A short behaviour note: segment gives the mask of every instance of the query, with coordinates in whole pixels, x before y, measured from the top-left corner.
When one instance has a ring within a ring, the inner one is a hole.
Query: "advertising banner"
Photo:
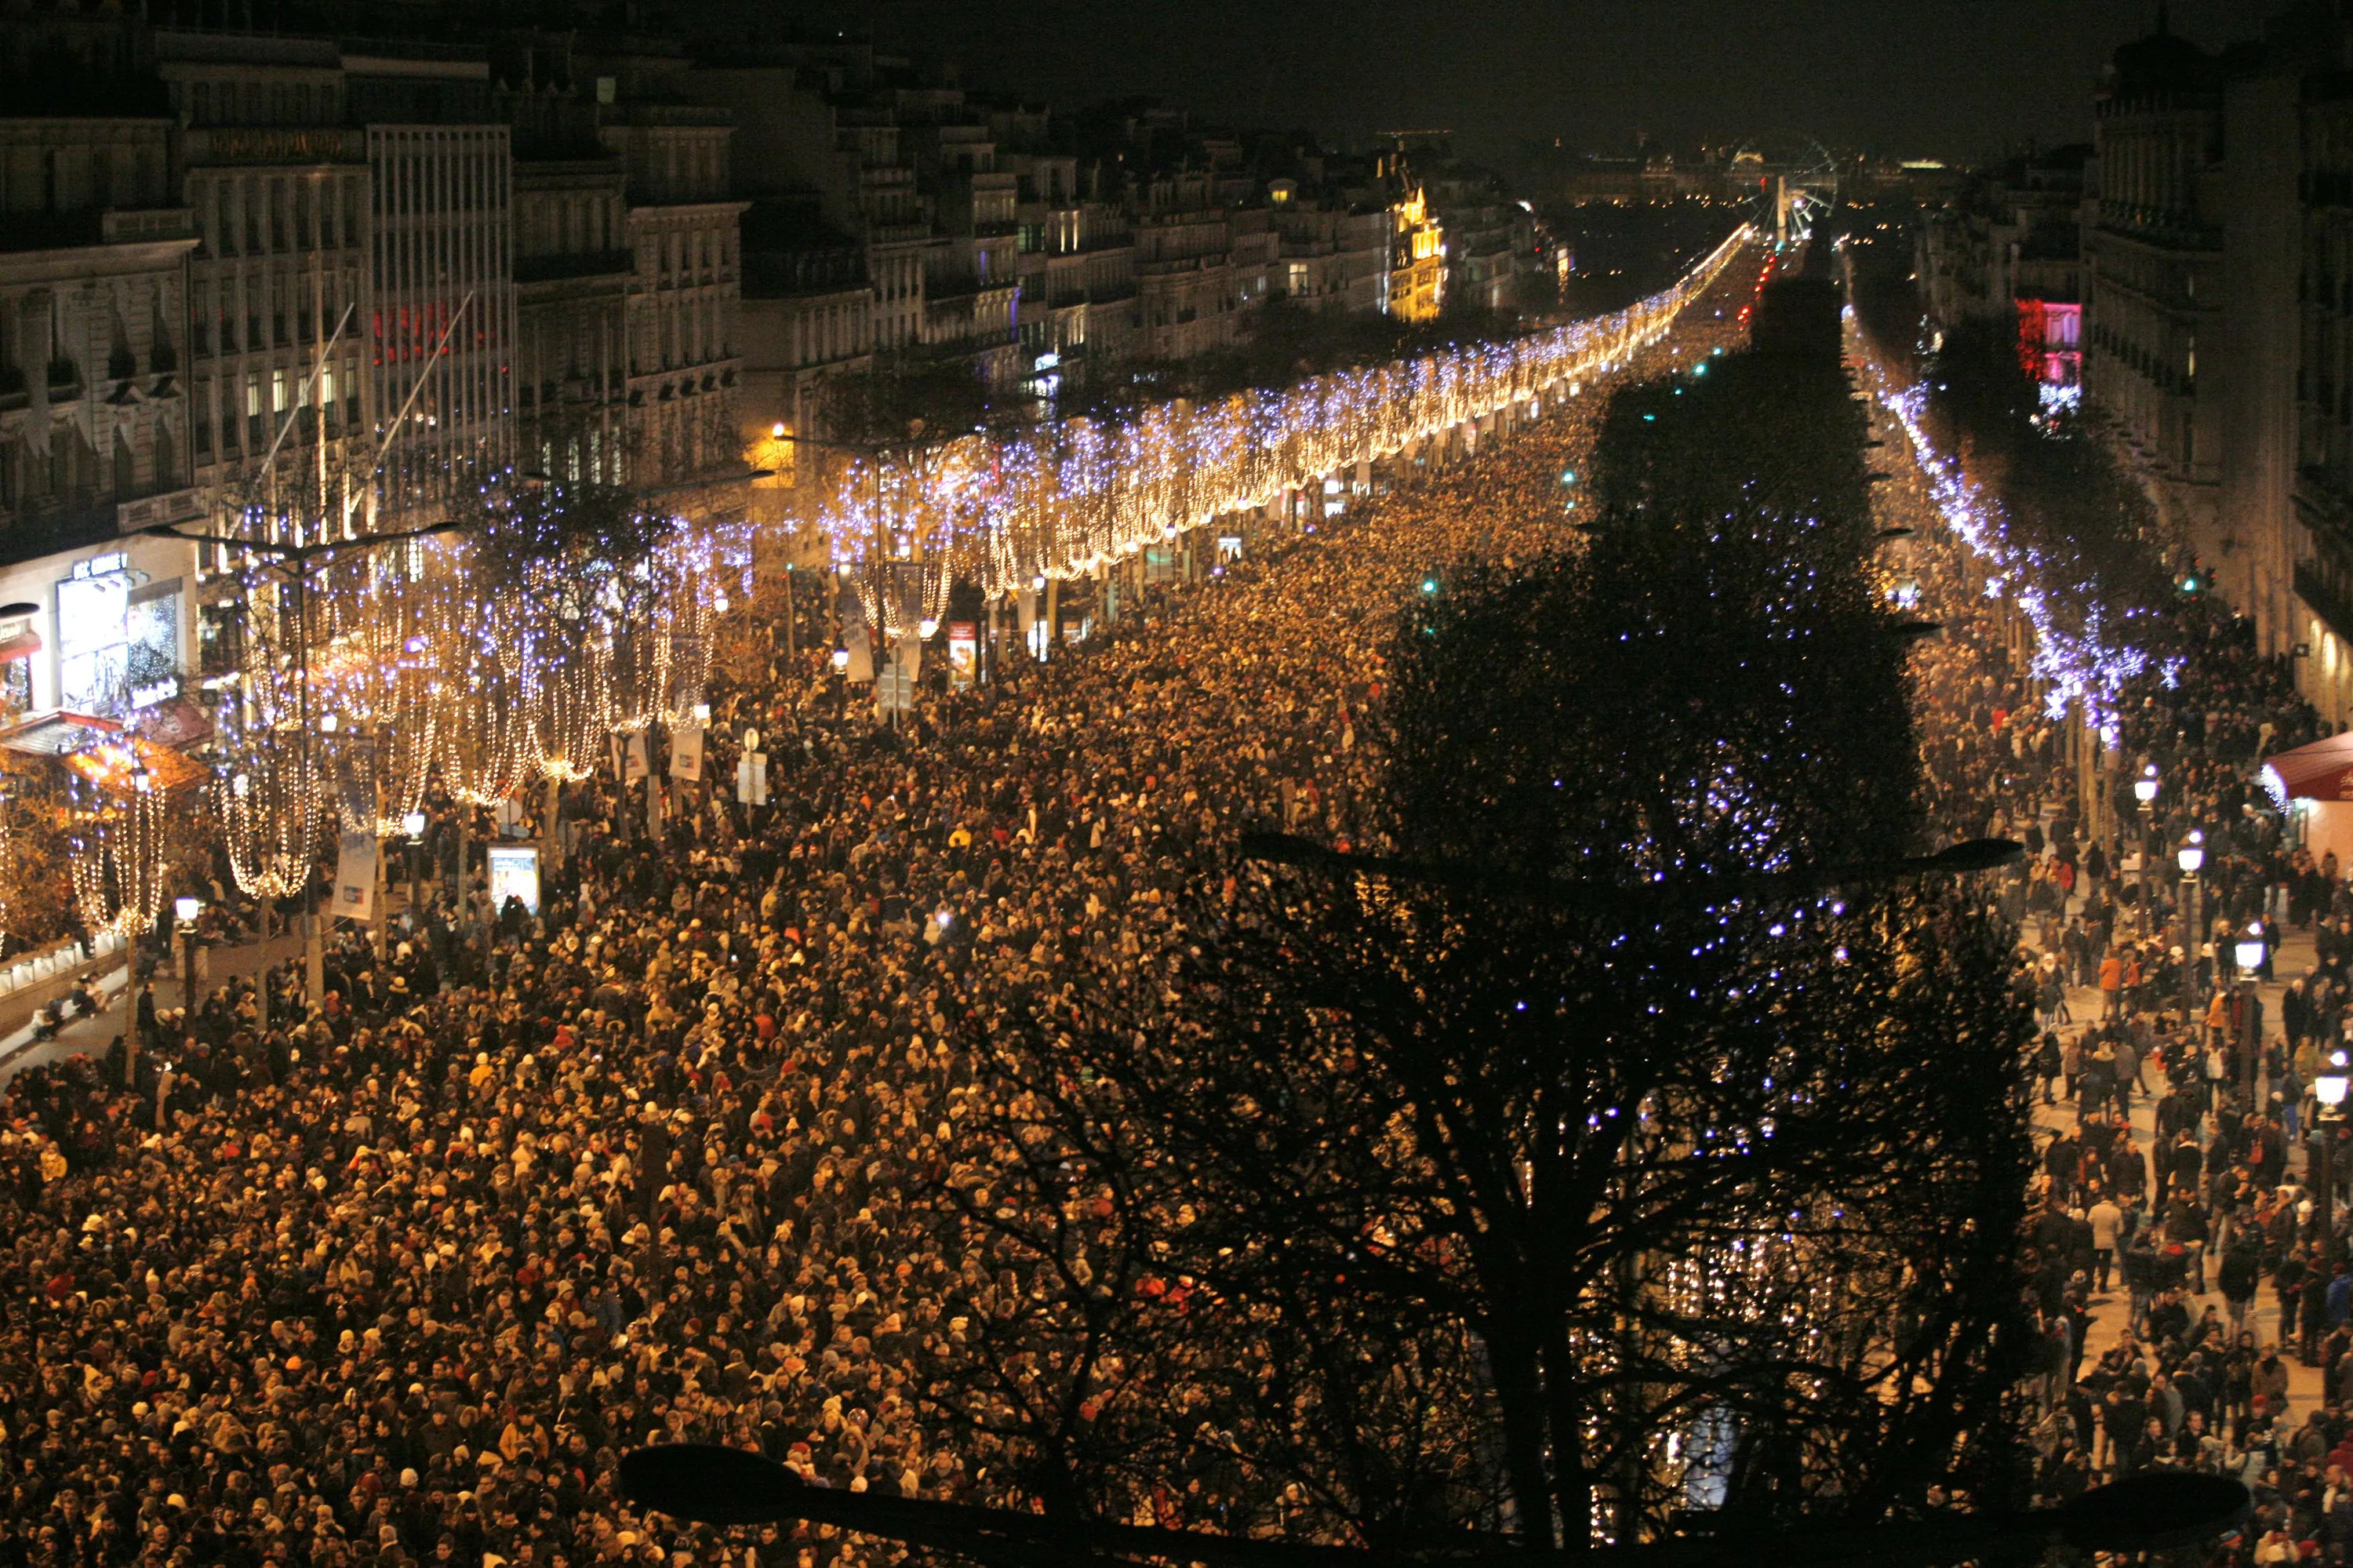
[[[691,723],[681,723],[671,727],[670,777],[674,779],[688,782],[700,782],[703,778],[704,731],[702,726]]]
[[[487,847],[490,890],[493,909],[502,908],[510,894],[520,898],[527,909],[535,916],[540,910],[540,852],[537,844],[493,844]]]
[[[332,915],[365,923],[373,923],[375,918],[375,882],[378,844],[372,832],[341,833]]]
[[[740,804],[765,806],[768,802],[765,753],[743,753],[737,767],[737,798]]]
[[[977,636],[975,623],[965,621],[951,622],[948,629],[949,674],[951,686],[956,689],[969,688],[975,682],[977,662]]]

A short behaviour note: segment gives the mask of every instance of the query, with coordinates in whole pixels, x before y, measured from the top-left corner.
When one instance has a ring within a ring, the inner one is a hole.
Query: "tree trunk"
[[[1585,1551],[1592,1542],[1594,1495],[1593,1478],[1585,1458],[1584,1422],[1588,1414],[1587,1390],[1578,1373],[1580,1365],[1559,1317],[1545,1325],[1543,1360],[1546,1404],[1549,1414],[1554,1498],[1564,1527],[1566,1550]],[[1629,1500],[1620,1510],[1617,1545],[1636,1545],[1639,1498]]]
[[[1553,1514],[1553,1489],[1546,1462],[1546,1414],[1537,1335],[1519,1325],[1491,1321],[1487,1346],[1493,1383],[1502,1419],[1507,1480],[1519,1514],[1519,1530],[1533,1544],[1550,1549],[1559,1542]]]

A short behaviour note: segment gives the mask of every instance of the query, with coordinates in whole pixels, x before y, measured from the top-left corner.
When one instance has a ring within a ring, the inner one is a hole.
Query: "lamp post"
[[[2256,1060],[2260,1045],[2260,1003],[2255,981],[2268,955],[2268,947],[2261,923],[2251,923],[2243,936],[2236,942],[2234,956],[2242,979],[2241,1049],[2243,1059],[2242,1077],[2249,1107],[2255,1107]]]
[[[2314,1128],[2318,1148],[2316,1216],[2325,1251],[2322,1265],[2325,1270],[2334,1262],[2333,1224],[2334,1180],[2332,1149],[2333,1135],[2349,1088],[2346,1051],[2333,1050],[2315,1079],[2314,1090],[2320,1109]]]
[[[2200,947],[2200,888],[2198,874],[2204,861],[2203,832],[2192,828],[2177,853],[2177,863],[2180,871],[2184,903],[2185,925],[2183,1000],[2186,1018],[2194,1020],[2196,999],[2196,969]]]
[[[174,900],[174,911],[177,923],[184,935],[183,983],[184,1006],[193,1014],[196,995],[196,959],[197,939],[195,923],[204,906],[202,900],[194,896],[182,895]]]
[[[427,822],[426,814],[421,810],[412,810],[403,815],[402,825],[408,838],[405,854],[408,862],[409,882],[408,913],[413,927],[417,919],[417,911],[421,899],[421,860],[419,853]]]
[[[145,894],[139,894],[138,918],[124,921],[127,960],[125,991],[126,1014],[123,1036],[125,1051],[123,1087],[134,1091],[138,1059],[142,1043],[139,1014],[144,982],[141,969],[141,937],[145,934]],[[134,796],[151,793],[153,788],[153,777],[134,750],[130,781]],[[126,874],[124,892],[129,895],[133,878]],[[135,800],[132,809],[132,820],[136,821],[138,810]],[[134,858],[144,862],[143,845]]]
[[[2154,804],[2159,789],[2159,776],[2154,764],[2145,765],[2141,777],[2135,780],[2133,788],[2139,810],[2141,832],[2140,880],[2145,916],[2151,897],[2151,863],[2154,852]]]

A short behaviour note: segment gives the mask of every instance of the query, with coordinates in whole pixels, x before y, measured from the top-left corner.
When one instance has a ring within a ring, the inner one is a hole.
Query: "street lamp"
[[[2319,1073],[2316,1075],[2314,1090],[2320,1107],[2315,1130],[2319,1147],[2317,1215],[2325,1249],[2323,1268],[2335,1262],[2333,1238],[2333,1136],[2348,1090],[2348,1058],[2345,1050],[2332,1050]]]
[[[2234,957],[2242,980],[2240,1031],[2243,1084],[2249,1107],[2254,1106],[2257,1071],[2257,1056],[2260,1049],[2259,1001],[2256,991],[2256,980],[2269,952],[2261,923],[2250,923],[2245,934],[2235,943]]]
[[[174,912],[177,923],[184,935],[183,991],[185,1007],[193,1014],[196,991],[196,958],[197,938],[195,923],[204,907],[203,900],[194,896],[183,895],[174,899]]]
[[[2235,944],[2235,957],[2238,967],[2242,973],[2252,975],[2260,970],[2268,955],[2268,945],[2261,923],[2251,923],[2245,934]]]
[[[2133,789],[2139,809],[2141,833],[2140,878],[2144,917],[2149,913],[2151,862],[2154,853],[2154,804],[2159,790],[2159,774],[2154,763],[2145,765],[2141,776],[2134,781]]]
[[[402,826],[408,841],[406,850],[409,871],[409,892],[408,909],[412,924],[417,920],[417,912],[421,900],[421,867],[419,851],[428,821],[426,813],[419,810],[406,812],[402,819]]]
[[[2202,832],[2192,828],[2176,853],[2185,895],[2185,959],[2183,978],[2183,1001],[2186,1019],[2194,1013],[2196,996],[2196,970],[2202,941],[2200,913],[2200,886],[2197,876],[2205,857]]]

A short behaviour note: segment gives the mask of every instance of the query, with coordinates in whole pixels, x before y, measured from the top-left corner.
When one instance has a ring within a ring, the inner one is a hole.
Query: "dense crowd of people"
[[[2031,1299],[2043,1331],[2035,1445],[2042,1495],[2059,1500],[2105,1479],[2166,1466],[2232,1475],[2253,1489],[2257,1516],[2226,1550],[2236,1562],[2346,1561],[2353,1551],[2353,1290],[2346,1242],[2342,1127],[2320,1129],[2337,1142],[2334,1217],[2317,1202],[2316,1160],[2298,1155],[2313,1127],[2313,1084],[2325,1055],[2345,1043],[2348,891],[2338,869],[2284,842],[2280,817],[2255,780],[2262,758],[2319,733],[2282,662],[2259,657],[2245,627],[2209,602],[2184,602],[2169,619],[2148,671],[2122,692],[2105,756],[2095,764],[2033,680],[2031,631],[1937,518],[1917,471],[1907,465],[1880,494],[1883,523],[1915,530],[1891,570],[1946,632],[1916,654],[1916,710],[1931,812],[1944,836],[2009,835],[2030,852],[2000,893],[2023,938],[2021,977],[2044,1026],[2031,1067],[2046,1133],[2028,1257]],[[2262,938],[2261,980],[2287,979],[2276,1017],[2266,1017],[2234,950],[2247,934]],[[2314,931],[2316,961],[2309,974],[2274,976],[2272,960],[2289,928]],[[2321,1398],[2291,1409],[2291,1366],[2320,1369]],[[2122,1298],[2114,1341],[2091,1349],[2095,1310]],[[2195,832],[2205,853],[2193,895],[2176,854]],[[2144,810],[2132,783],[2155,779],[2158,797]]]
[[[26,1069],[6,1086],[0,1143],[14,1165],[0,1276],[0,1564],[835,1563],[862,1551],[828,1528],[723,1536],[633,1510],[614,1487],[617,1455],[649,1440],[692,1438],[757,1447],[828,1487],[1000,1502],[1014,1489],[990,1408],[972,1408],[968,1311],[1008,1310],[1033,1283],[943,1194],[971,1183],[974,1128],[1008,1091],[977,1071],[967,1043],[1005,1018],[1078,1018],[1077,966],[1133,966],[1176,939],[1176,890],[1225,874],[1224,842],[1252,821],[1360,840],[1375,814],[1383,649],[1397,609],[1447,562],[1557,546],[1605,398],[1591,382],[1521,435],[1439,464],[1428,450],[1386,464],[1388,493],[1314,534],[1262,536],[1211,580],[1156,589],[1089,647],[1002,667],[976,692],[928,691],[896,726],[815,659],[712,689],[714,739],[756,726],[770,760],[768,805],[682,786],[659,838],[649,836],[638,795],[596,780],[566,789],[540,909],[490,905],[478,879],[375,947],[353,932],[333,948],[324,1004],[306,1011],[285,972],[265,1008],[250,984],[222,985],[192,1012],[157,1013],[130,1086],[121,1050]],[[1737,317],[1705,302],[1620,376],[1644,376],[1732,340]],[[732,779],[731,742],[719,741],[710,776]],[[1214,1502],[1153,1503],[1163,1519]]]

